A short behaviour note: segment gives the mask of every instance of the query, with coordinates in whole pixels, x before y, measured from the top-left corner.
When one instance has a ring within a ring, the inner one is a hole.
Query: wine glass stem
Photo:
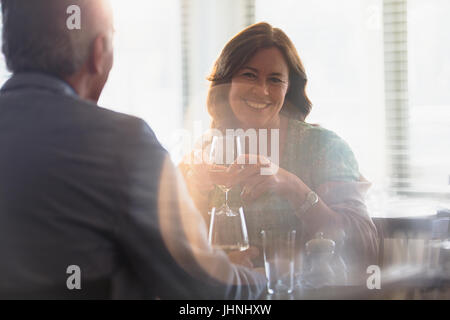
[[[225,205],[227,209],[229,208],[228,203],[228,194],[229,190],[227,189],[225,192]]]

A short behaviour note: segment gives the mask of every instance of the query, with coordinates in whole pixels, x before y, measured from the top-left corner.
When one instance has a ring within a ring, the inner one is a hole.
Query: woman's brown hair
[[[289,68],[289,88],[286,95],[284,104],[281,111],[289,116],[303,121],[310,112],[312,105],[306,94],[305,89],[307,83],[307,79],[305,71],[296,49],[289,37],[280,29],[274,28],[268,23],[262,22],[250,26],[243,30],[231,39],[225,46],[215,63],[211,74],[208,78],[211,83],[208,94],[207,103],[208,111],[213,120],[210,127],[222,129],[236,126],[236,120],[229,104],[228,96],[232,78],[255,54],[258,50],[266,48],[275,47],[281,51],[285,58]]]

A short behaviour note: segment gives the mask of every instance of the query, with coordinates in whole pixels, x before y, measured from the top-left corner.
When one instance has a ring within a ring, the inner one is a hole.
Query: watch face
[[[312,205],[318,202],[318,197],[316,193],[314,192],[310,192],[307,197],[308,198],[308,202]]]
[[[307,194],[305,201],[298,210],[297,214],[301,215],[305,213],[306,212],[317,203],[319,199],[317,194],[314,192],[312,191]]]

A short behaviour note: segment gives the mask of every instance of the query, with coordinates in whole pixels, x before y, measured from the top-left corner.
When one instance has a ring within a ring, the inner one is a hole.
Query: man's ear
[[[104,61],[107,48],[106,47],[106,40],[104,35],[100,34],[94,39],[91,51],[90,58],[90,72],[96,74],[102,74],[104,71],[105,65]]]

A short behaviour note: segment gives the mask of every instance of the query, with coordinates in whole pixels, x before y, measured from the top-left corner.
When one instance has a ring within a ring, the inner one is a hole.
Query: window
[[[256,21],[266,21],[286,32],[294,43],[305,67],[308,78],[307,93],[313,104],[312,112],[307,122],[318,123],[326,128],[334,131],[350,144],[359,162],[362,173],[377,186],[385,184],[384,157],[384,111],[383,54],[382,2],[374,0],[346,0],[342,1],[326,0],[288,0],[282,1],[256,0]]]
[[[206,101],[209,83],[206,79],[212,70],[213,65],[225,45],[235,34],[254,22],[254,0],[181,0],[182,20],[183,68],[183,107],[184,127],[189,133],[184,137],[185,141],[176,147],[171,157],[175,160],[181,160],[181,155],[189,151],[195,142],[210,125],[210,118],[206,106]]]
[[[450,23],[448,18],[450,14],[450,2],[446,0],[408,0],[408,28],[409,94],[410,118],[409,122],[411,139],[410,160],[410,178],[413,191],[421,192],[450,193],[450,55]]]
[[[439,205],[447,205],[450,197],[450,93],[448,87],[450,76],[450,45],[447,40],[450,36],[450,25],[447,18],[450,13],[450,3],[445,0],[345,0],[341,1],[325,0],[287,0],[274,2],[269,0],[255,0],[255,20],[268,22],[283,29],[293,41],[305,66],[309,80],[307,91],[313,103],[313,110],[307,121],[320,124],[336,132],[350,144],[358,160],[362,174],[373,183],[368,202],[372,212],[377,215],[402,214],[432,214]],[[399,200],[408,197],[408,207]]]
[[[170,151],[172,135],[182,126],[182,87],[181,68],[180,9],[179,0],[154,1],[128,0],[130,1],[112,0],[116,32],[114,40],[115,52],[114,66],[99,102],[101,106],[140,117],[147,121],[163,145]]]

